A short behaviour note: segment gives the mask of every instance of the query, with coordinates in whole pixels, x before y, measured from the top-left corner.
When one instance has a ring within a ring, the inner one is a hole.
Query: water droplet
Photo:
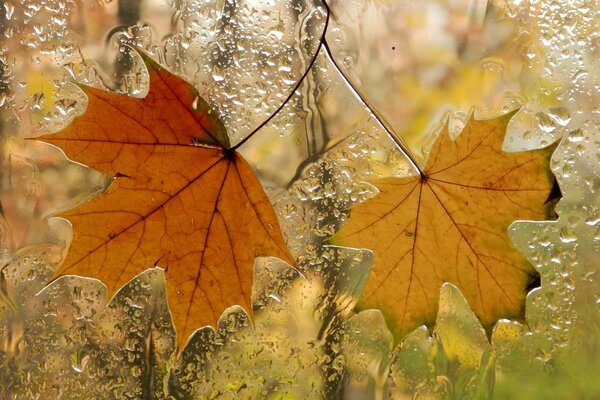
[[[584,137],[583,132],[579,129],[576,130],[569,133],[568,140],[575,143],[578,142],[582,141]]]
[[[14,5],[9,2],[5,2],[4,4],[5,12],[5,16],[6,20],[11,20],[14,13],[15,9]]]
[[[31,106],[32,110],[41,110],[45,101],[45,96],[43,92],[38,92],[33,95],[32,102]]]
[[[353,64],[353,62],[352,57],[348,56],[347,56],[343,58],[343,65],[344,67],[349,69],[352,68]]]
[[[577,239],[576,235],[571,228],[564,226],[563,226],[560,231],[560,238],[563,243],[571,243],[576,241]]]
[[[549,114],[548,112],[549,117],[553,119],[555,122],[561,126],[565,126],[571,121],[571,117],[568,109],[564,107],[555,107],[549,109]]]
[[[542,112],[538,112],[536,115],[536,119],[538,120],[538,125],[541,130],[546,133],[550,133],[554,131],[556,129],[556,125],[553,119],[546,113]]]

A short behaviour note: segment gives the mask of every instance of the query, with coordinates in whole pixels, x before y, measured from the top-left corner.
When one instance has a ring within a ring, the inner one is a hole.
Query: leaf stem
[[[318,57],[320,51],[325,41],[325,36],[328,29],[331,12],[325,0],[322,1],[326,11],[326,18],[322,34],[315,52],[304,72],[287,97],[274,112],[242,140],[231,148],[232,152],[236,150],[251,138],[257,132],[271,121],[287,104],[294,95],[310,72]]]
[[[419,166],[414,156],[407,145],[402,138],[393,133],[393,129],[389,125],[386,120],[375,111],[375,109],[365,97],[360,93],[338,65],[328,44],[326,38],[323,41],[323,47],[325,50],[333,65],[341,76],[345,83],[349,86],[350,90],[354,93],[382,127],[389,136],[399,148],[401,152],[405,155],[414,169],[424,178],[424,174]]]
[[[321,0],[327,14],[322,34],[319,44],[309,64],[289,95],[273,113],[241,141],[229,149],[235,151],[252,137],[256,133],[273,119],[285,106],[299,88],[311,70],[317,59],[320,51],[324,49],[332,64],[346,84],[368,110],[382,128],[405,156],[415,171],[423,178],[424,174],[410,149],[403,139],[395,134],[389,124],[375,109],[370,103],[356,88],[339,66],[335,59],[326,39],[326,35],[329,25],[331,14],[331,10],[326,0]]]

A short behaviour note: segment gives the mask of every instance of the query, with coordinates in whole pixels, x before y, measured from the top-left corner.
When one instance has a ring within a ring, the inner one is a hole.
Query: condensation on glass
[[[0,14],[0,125],[1,135],[0,204],[0,399],[75,399],[306,398],[534,398],[598,395],[599,303],[598,267],[600,258],[599,145],[600,9],[596,1],[446,0],[330,0],[327,7],[319,0],[96,1],[44,0],[4,0]],[[50,281],[69,247],[70,224],[53,216],[103,192],[109,178],[66,159],[60,150],[25,138],[59,130],[86,109],[86,98],[71,81],[139,97],[147,91],[147,75],[131,47],[140,47],[165,66],[193,84],[223,120],[234,144],[260,128],[240,150],[253,166],[273,202],[299,270],[271,257],[256,259],[251,311],[234,305],[224,312],[216,327],[199,328],[177,355],[175,333],[167,305],[163,270],[154,267],[136,277],[108,300],[104,283],[84,277],[66,276]],[[526,324],[502,319],[490,335],[482,329],[457,287],[442,286],[435,329],[419,328],[396,344],[379,310],[353,311],[371,267],[372,252],[322,244],[343,225],[346,209],[378,193],[366,180],[415,173],[391,137],[411,147],[422,163],[443,118],[448,117],[456,135],[473,107],[476,116],[490,117],[519,106],[504,143],[507,151],[539,148],[560,141],[550,163],[563,195],[556,209],[557,221],[514,223],[509,230],[514,244],[541,273],[541,286],[528,295]]]

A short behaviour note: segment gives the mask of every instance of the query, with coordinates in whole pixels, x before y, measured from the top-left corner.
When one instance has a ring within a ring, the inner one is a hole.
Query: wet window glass
[[[600,395],[598,379],[600,216],[598,195],[600,6],[595,1],[519,0],[81,0],[3,0],[0,11],[0,399],[479,399],[594,398]]]

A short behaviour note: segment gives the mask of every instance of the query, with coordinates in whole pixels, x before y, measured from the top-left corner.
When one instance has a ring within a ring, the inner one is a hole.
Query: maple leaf
[[[462,133],[454,140],[450,139],[447,122],[432,148],[425,168],[416,175],[399,178],[380,179],[373,183],[381,190],[378,195],[352,209],[347,222],[331,240],[334,244],[371,248],[375,253],[374,265],[359,308],[378,307],[388,316],[398,339],[421,324],[432,325],[436,317],[440,286],[447,281],[459,287],[485,328],[490,328],[500,317],[522,317],[527,288],[538,279],[532,265],[512,246],[506,230],[515,219],[546,219],[551,211],[547,200],[554,181],[547,164],[554,147],[527,152],[507,153],[501,149],[507,125],[514,112],[493,119],[481,121],[470,117]]]
[[[147,56],[142,55],[150,76],[149,93],[141,100],[82,86],[89,99],[88,111],[58,134],[43,136],[41,140],[58,146],[72,159],[86,164],[115,178],[105,194],[63,215],[74,225],[73,241],[67,257],[56,275],[77,274],[99,278],[113,292],[145,269],[157,265],[166,268],[168,299],[181,345],[195,328],[215,322],[226,307],[234,303],[249,307],[253,261],[258,256],[275,256],[291,263],[293,259],[287,248],[270,202],[252,169],[230,143],[224,126],[192,86],[165,70]]]

